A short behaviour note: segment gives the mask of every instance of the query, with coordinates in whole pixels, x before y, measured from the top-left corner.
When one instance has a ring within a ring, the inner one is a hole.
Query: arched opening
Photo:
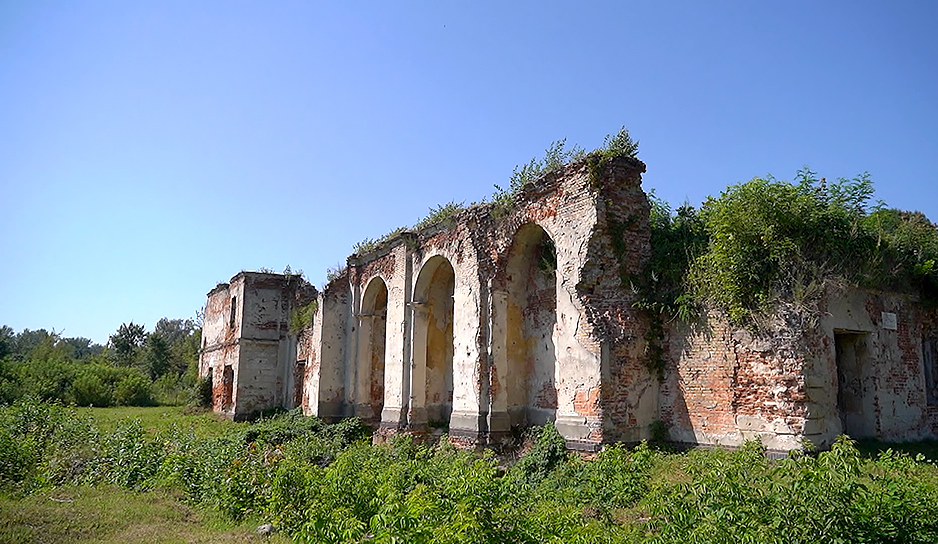
[[[449,423],[453,405],[454,305],[455,272],[449,261],[441,256],[434,256],[425,263],[418,276],[414,292],[414,338],[413,351],[414,363],[412,379],[412,424],[420,425],[425,422],[433,426],[446,427]]]
[[[503,322],[498,331],[504,335],[501,378],[509,420],[512,426],[540,425],[555,419],[558,402],[555,379],[556,356],[553,336],[556,324],[557,292],[557,260],[554,242],[542,227],[530,222],[522,226],[515,235],[505,269],[503,278],[504,294],[496,300],[503,306],[495,312]]]
[[[375,277],[369,283],[362,297],[359,337],[359,357],[356,381],[356,415],[366,421],[374,423],[380,420],[384,402],[384,381],[388,292],[385,282],[379,277]]]

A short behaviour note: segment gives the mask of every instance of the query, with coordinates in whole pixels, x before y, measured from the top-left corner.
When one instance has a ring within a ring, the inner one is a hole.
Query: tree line
[[[151,331],[134,322],[124,323],[110,336],[105,346],[83,337],[65,337],[55,331],[25,329],[17,333],[10,326],[0,326],[0,404],[11,403],[24,396],[85,406],[183,404],[198,401],[198,354],[201,338],[201,324],[198,316],[194,319],[160,319]]]

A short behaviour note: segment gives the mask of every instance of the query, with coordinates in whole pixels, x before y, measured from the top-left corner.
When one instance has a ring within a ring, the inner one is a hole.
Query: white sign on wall
[[[887,312],[882,312],[882,325],[884,329],[889,330],[897,330],[897,316],[895,313]]]

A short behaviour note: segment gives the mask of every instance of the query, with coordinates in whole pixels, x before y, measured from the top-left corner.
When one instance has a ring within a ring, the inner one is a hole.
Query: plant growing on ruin
[[[534,157],[527,164],[515,166],[509,179],[508,187],[504,188],[496,184],[492,198],[494,205],[492,212],[495,217],[501,217],[513,207],[518,196],[527,184],[536,182],[548,174],[557,170],[569,162],[581,159],[586,155],[583,149],[576,145],[569,149],[566,148],[566,138],[552,142],[545,152],[544,157],[540,159]]]
[[[548,236],[544,236],[538,248],[537,259],[537,264],[540,271],[550,276],[556,274],[557,264],[557,256],[555,242]]]
[[[621,156],[637,159],[639,142],[632,139],[627,128],[623,125],[615,135],[607,134],[601,147],[589,153],[586,158],[591,183],[597,184],[602,175],[602,173],[613,158]]]
[[[719,197],[711,197],[697,210],[686,204],[675,212],[651,193],[651,258],[642,280],[632,280],[639,296],[636,305],[656,315],[687,320],[700,313],[703,306],[725,311],[732,323],[749,325],[782,302],[811,322],[818,302],[829,288],[843,284],[916,293],[926,305],[938,304],[938,227],[920,213],[887,209],[882,202],[872,203],[874,189],[868,174],[829,183],[806,167],[799,171],[793,183],[768,176],[728,187]]]
[[[362,255],[373,251],[386,242],[394,238],[407,231],[407,227],[399,227],[387,233],[377,239],[367,238],[353,245],[353,254],[358,255]]]
[[[327,285],[340,278],[346,273],[347,267],[339,263],[335,264],[337,265],[331,267],[327,267],[326,272],[326,283]]]
[[[744,323],[752,313],[766,311],[777,299],[790,299],[795,286],[804,280],[822,282],[831,277],[841,277],[854,284],[868,285],[875,274],[877,253],[876,240],[862,226],[873,190],[868,175],[829,184],[806,168],[799,172],[795,184],[770,178],[757,178],[745,183],[731,186],[718,197],[707,199],[700,212],[709,234],[709,243],[705,252],[694,263],[690,278],[701,299],[727,310],[732,321]]]
[[[318,308],[318,301],[314,299],[306,304],[295,307],[291,313],[289,329],[292,334],[297,334],[312,324],[314,316]]]
[[[466,209],[464,202],[460,202],[450,201],[445,204],[435,206],[429,210],[429,214],[415,224],[414,230],[419,230],[441,223],[451,221],[457,214]]]

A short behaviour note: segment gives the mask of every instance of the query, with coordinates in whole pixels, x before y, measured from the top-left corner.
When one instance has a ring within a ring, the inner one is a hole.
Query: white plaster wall
[[[317,306],[310,331],[307,337],[309,344],[307,351],[308,356],[306,366],[306,373],[302,400],[303,414],[309,416],[319,416],[320,408],[319,402],[322,377],[322,359],[323,317],[325,304],[324,300],[325,294],[320,292],[316,299]]]
[[[259,410],[265,410],[279,407],[282,395],[283,385],[278,358],[280,342],[272,341],[242,339],[241,346],[240,363],[236,372],[236,414],[249,414]]]
[[[596,227],[597,217],[595,205],[577,207],[578,214],[559,214],[539,223],[554,241],[557,255],[557,317],[553,338],[557,358],[555,382],[558,391],[557,421],[558,427],[568,439],[582,440],[588,437],[589,427],[600,424],[597,417],[591,417],[578,413],[575,407],[576,396],[588,397],[597,395],[601,384],[601,349],[584,346],[578,339],[584,335],[579,329],[584,311],[576,292],[576,286],[580,281],[580,274],[587,261],[587,244]],[[590,194],[571,190],[568,194],[575,195],[580,199],[590,198]],[[585,183],[584,179],[575,179],[567,182],[575,185]]]
[[[837,403],[838,384],[835,347],[833,339],[835,331],[856,331],[866,333],[870,368],[868,374],[864,373],[863,384],[865,391],[864,410],[869,410],[870,424],[879,439],[895,441],[919,440],[929,436],[924,391],[924,371],[922,364],[920,324],[916,322],[917,313],[913,310],[914,302],[904,295],[868,291],[857,289],[848,289],[834,294],[828,302],[827,312],[821,323],[821,330],[830,340],[826,350],[806,370],[810,408],[809,424],[805,431],[807,437],[821,444],[828,444],[844,431]],[[896,331],[886,328],[882,320],[882,312],[895,313],[897,321]]]
[[[431,258],[439,256],[448,260],[454,271],[453,344],[453,416],[454,426],[471,433],[477,432],[480,412],[480,366],[482,359],[477,340],[481,326],[481,309],[480,292],[482,287],[478,279],[478,262],[476,252],[464,238],[458,237],[448,244],[421,253],[412,266],[412,294],[422,269]],[[414,349],[425,349],[425,345],[415,343]]]
[[[351,294],[348,283],[344,281],[339,285],[332,287],[321,296],[319,306],[313,327],[313,337],[315,357],[312,361],[313,372],[318,374],[318,380],[315,376],[311,379],[315,383],[310,390],[309,405],[316,415],[328,418],[342,416],[343,403],[347,400],[346,383],[351,367],[351,357],[347,349],[349,332],[348,324],[351,317]]]

